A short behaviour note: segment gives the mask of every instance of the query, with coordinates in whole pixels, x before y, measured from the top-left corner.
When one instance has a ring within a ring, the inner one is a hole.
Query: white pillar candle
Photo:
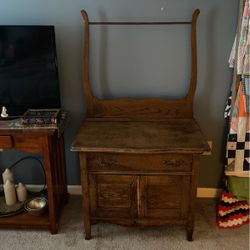
[[[25,185],[21,183],[19,183],[16,189],[17,197],[18,201],[23,202],[27,200],[27,190]]]
[[[2,175],[3,179],[3,184],[5,184],[7,180],[10,180],[10,182],[14,183],[13,173],[12,173],[10,169],[6,168]]]
[[[5,200],[7,205],[14,205],[16,202],[16,192],[14,184],[13,184],[8,178],[6,182],[3,186],[4,188]]]

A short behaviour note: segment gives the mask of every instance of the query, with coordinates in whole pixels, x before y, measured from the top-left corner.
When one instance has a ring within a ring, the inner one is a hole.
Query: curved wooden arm
[[[200,13],[200,11],[201,10],[197,9],[193,12],[192,18],[191,35],[191,53],[192,60],[191,73],[191,77],[189,89],[188,93],[186,98],[187,98],[188,101],[193,102],[193,100],[196,88],[197,80],[197,51],[196,32],[196,27],[197,19]]]
[[[86,11],[85,10],[81,10],[81,14],[83,18],[84,22],[84,33],[83,31],[84,36],[83,59],[83,86],[87,101],[87,115],[91,113],[92,113],[93,107],[93,96],[89,81],[89,19]]]
[[[89,24],[103,24],[107,25],[114,24],[122,24],[119,22],[89,22],[87,13],[84,9],[81,12],[85,25],[84,26],[84,37],[83,60],[83,85],[87,101],[87,118],[114,119],[132,119],[130,120],[139,119],[137,120],[144,119],[156,119],[183,118],[193,118],[193,100],[196,88],[197,78],[197,55],[196,32],[196,23],[200,12],[197,8],[193,13],[192,18],[192,22],[171,22],[151,23],[154,24],[191,24],[191,54],[192,58],[191,75],[190,85],[186,97],[178,100],[172,100],[157,98],[146,98],[142,100],[131,98],[123,98],[107,100],[108,99],[97,99],[92,93],[89,81]],[[144,22],[128,22],[122,23],[123,24],[130,25],[147,24]]]

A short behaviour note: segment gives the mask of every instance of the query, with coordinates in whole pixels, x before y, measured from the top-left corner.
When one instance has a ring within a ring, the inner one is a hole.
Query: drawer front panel
[[[15,136],[14,139],[15,148],[18,149],[25,151],[36,153],[42,152],[43,150],[44,145],[43,141],[43,137],[33,136],[26,136],[25,138],[22,136]]]
[[[187,172],[191,171],[192,167],[192,156],[188,155],[172,154],[159,154],[145,155],[123,154],[96,153],[88,154],[88,166],[89,170],[98,171],[149,171],[156,172],[154,171],[165,172]]]
[[[12,148],[13,146],[13,140],[11,136],[6,135],[6,136],[4,135],[2,136],[0,136],[0,149],[5,149]]]

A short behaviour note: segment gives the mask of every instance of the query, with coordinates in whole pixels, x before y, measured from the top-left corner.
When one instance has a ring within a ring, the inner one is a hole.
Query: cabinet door
[[[136,206],[136,188],[137,178],[136,176],[110,175],[92,174],[94,175],[89,175],[90,204],[91,218],[104,218],[108,220],[113,219],[111,220],[122,218],[133,218],[137,215]]]
[[[190,176],[172,175],[174,176],[144,176],[140,177],[140,186],[139,190],[140,197],[139,204],[140,202],[139,211],[139,218],[156,219],[183,219],[187,217],[188,205]]]

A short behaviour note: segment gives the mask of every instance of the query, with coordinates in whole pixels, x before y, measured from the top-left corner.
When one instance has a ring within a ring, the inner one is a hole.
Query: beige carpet
[[[92,233],[93,239],[88,241],[84,240],[82,216],[81,211],[81,201],[80,196],[71,196],[69,203],[65,208],[61,219],[60,230],[57,235],[52,235],[47,231],[23,230],[0,230],[0,250],[28,250],[51,249],[55,250],[74,249],[89,250],[93,249],[98,250],[154,250],[161,250],[166,249],[175,250],[197,250],[203,250],[207,249],[212,250],[245,250],[249,249],[249,225],[245,225],[234,229],[218,229],[215,222],[215,205],[213,200],[208,200],[200,199],[197,203],[197,208],[196,223],[194,237],[194,241],[190,242],[186,241],[186,233],[182,226],[170,226],[148,228],[128,227],[124,227],[116,225],[104,224],[97,224],[92,227]]]

